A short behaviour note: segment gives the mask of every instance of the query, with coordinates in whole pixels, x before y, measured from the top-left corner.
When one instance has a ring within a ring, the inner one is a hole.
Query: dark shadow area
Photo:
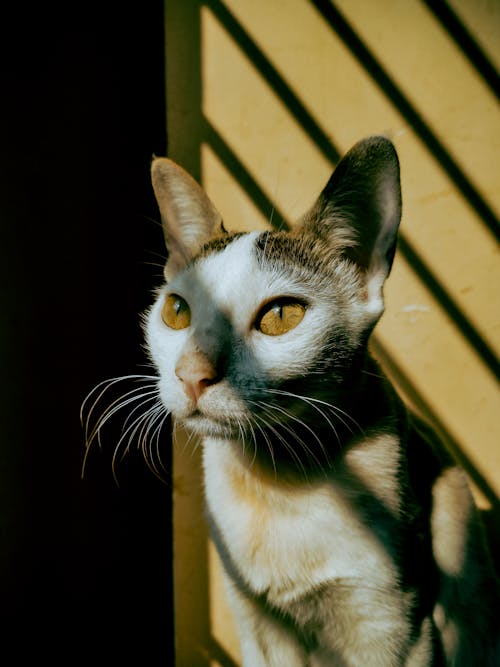
[[[171,591],[171,490],[153,476],[135,448],[118,468],[119,489],[112,476],[111,459],[119,429],[88,459],[85,479],[80,479],[85,444],[79,418],[80,403],[96,383],[107,377],[144,371],[138,313],[148,305],[160,269],[148,264],[156,259],[147,251],[162,248],[162,229],[151,221],[159,217],[148,177],[151,154],[166,152],[162,0],[155,0],[140,7],[116,2],[48,5],[32,2],[4,3],[0,11],[1,143],[0,174],[0,267],[2,291],[0,438],[0,579],[2,652],[19,664],[46,660],[52,665],[108,664],[167,665],[173,663]],[[171,449],[166,441],[163,461],[168,465]]]
[[[197,180],[201,180],[202,107],[201,50],[201,10],[202,0],[175,1],[165,3],[166,33],[165,37],[166,57],[166,80],[168,113],[167,117],[168,155],[182,166]]]
[[[210,640],[210,644],[208,653],[207,658],[211,659],[216,661],[217,665],[220,665],[220,667],[239,667],[238,663],[235,662],[228,654],[225,650],[215,638],[211,637]]]
[[[464,452],[462,447],[449,432],[430,405],[424,399],[404,372],[395,362],[390,354],[377,338],[376,334],[371,340],[371,347],[375,356],[386,370],[388,374],[406,395],[414,407],[435,429],[457,461],[467,472],[495,510],[500,513],[500,500],[485,478],[476,468]]]
[[[411,126],[429,152],[439,164],[460,191],[465,199],[474,210],[495,239],[500,240],[500,225],[495,213],[470,181],[443,144],[433,132],[420,112],[409,100],[388,74],[335,6],[328,0],[310,0],[327,23],[361,64],[391,102]]]
[[[500,76],[494,65],[470,32],[449,4],[444,0],[422,0],[435,17],[440,23],[442,27],[449,35],[474,67],[478,73],[489,87],[495,96],[500,100]]]
[[[463,450],[463,448],[448,431],[433,409],[417,390],[412,382],[400,367],[394,361],[386,349],[377,338],[376,334],[371,339],[370,345],[375,357],[379,361],[390,377],[405,394],[418,414],[422,416],[435,430],[455,459],[464,469],[491,505],[491,509],[481,512],[487,538],[491,551],[495,568],[498,576],[500,577],[500,500],[486,479],[470,460]]]

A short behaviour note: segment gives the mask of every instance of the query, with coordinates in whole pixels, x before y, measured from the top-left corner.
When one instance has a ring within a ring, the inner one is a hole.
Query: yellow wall
[[[387,134],[396,144],[401,163],[403,196],[402,241],[386,291],[387,310],[377,330],[373,348],[410,402],[432,419],[472,476],[479,504],[498,513],[500,490],[500,393],[498,389],[500,338],[500,266],[498,250],[500,119],[498,100],[485,71],[481,73],[454,38],[457,27],[465,29],[492,66],[500,66],[500,2],[493,0],[454,0],[448,4],[455,14],[442,22],[421,0],[339,0],[335,2],[302,0],[167,0],[167,111],[169,154],[200,179],[224,217],[228,229],[254,229],[297,219],[316,198],[337,160],[356,140],[373,133]],[[177,664],[189,667],[239,664],[238,646],[221,589],[217,559],[207,541],[203,515],[198,452],[179,434],[175,445],[174,494]]]

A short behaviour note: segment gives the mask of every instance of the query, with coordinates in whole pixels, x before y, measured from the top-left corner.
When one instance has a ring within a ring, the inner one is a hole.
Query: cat
[[[165,411],[202,439],[206,510],[211,536],[222,562],[229,601],[237,624],[244,667],[417,667],[442,665],[464,667],[499,665],[498,586],[467,480],[430,428],[409,412],[368,350],[369,336],[384,310],[383,288],[393,262],[401,213],[399,159],[391,140],[376,135],[358,142],[341,160],[313,206],[290,231],[228,233],[220,215],[198,182],[169,158],[152,159],[152,184],[161,214],[168,256],[164,271],[166,282],[145,317],[145,336],[151,360],[158,371],[158,392]]]

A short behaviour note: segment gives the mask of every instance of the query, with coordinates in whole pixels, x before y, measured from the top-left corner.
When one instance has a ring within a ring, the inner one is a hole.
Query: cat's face
[[[389,141],[378,138],[359,143],[339,165],[314,206],[293,231],[228,235],[224,230],[218,213],[202,189],[183,170],[167,159],[153,162],[153,182],[162,215],[169,256],[165,271],[167,282],[147,316],[146,331],[150,355],[160,374],[159,388],[162,401],[174,417],[201,434],[227,438],[254,437],[256,431],[282,440],[282,426],[291,433],[319,420],[330,424],[330,410],[341,409],[345,388],[355,372],[354,361],[366,344],[368,333],[383,311],[382,286],[391,266],[400,214],[399,173],[396,154]]]
[[[363,313],[367,308],[362,281],[356,268],[341,258],[328,257],[314,262],[314,271],[297,263],[305,239],[287,239],[285,250],[280,249],[284,235],[251,233],[236,237],[222,249],[209,249],[176,275],[162,291],[148,317],[147,336],[151,356],[160,373],[160,394],[165,404],[175,417],[202,434],[238,436],[240,429],[247,429],[254,415],[265,412],[266,407],[275,403],[274,390],[285,390],[293,384],[296,394],[309,383],[307,379],[346,365],[347,356],[359,344],[362,333],[371,316]],[[305,394],[310,398],[311,388]]]

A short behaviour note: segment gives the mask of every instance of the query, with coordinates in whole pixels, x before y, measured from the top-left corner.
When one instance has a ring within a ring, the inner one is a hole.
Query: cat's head
[[[289,232],[277,231],[230,234],[224,230],[221,217],[201,187],[180,167],[166,158],[153,160],[152,179],[163,222],[168,255],[165,271],[166,282],[146,319],[146,333],[150,355],[160,374],[160,395],[169,412],[200,434],[234,438],[248,432],[269,432],[285,424],[289,427],[333,418],[326,404],[345,410],[345,398],[358,373],[359,359],[363,358],[368,336],[383,310],[383,284],[391,269],[401,211],[398,158],[390,140],[373,136],[357,144],[338,165],[313,207]]]

